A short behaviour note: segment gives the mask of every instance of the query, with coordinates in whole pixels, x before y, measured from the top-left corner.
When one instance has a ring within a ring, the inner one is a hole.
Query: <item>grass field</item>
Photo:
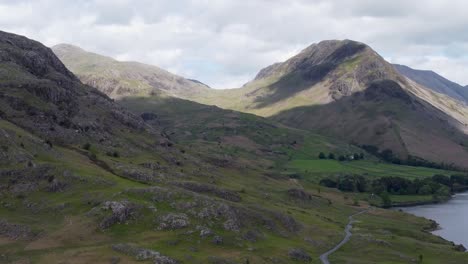
[[[389,164],[377,161],[355,161],[341,162],[334,160],[323,160],[317,159],[313,160],[303,160],[299,159],[297,160],[293,160],[288,164],[288,168],[296,170],[308,176],[312,176],[312,180],[318,180],[325,176],[343,173],[360,174],[373,178],[389,176],[397,176],[410,179],[430,177],[437,174],[449,175],[454,172],[422,167],[417,167],[397,165]]]

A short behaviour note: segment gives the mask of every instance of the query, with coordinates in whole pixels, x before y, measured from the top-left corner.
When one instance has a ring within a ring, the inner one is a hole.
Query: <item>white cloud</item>
[[[468,7],[468,2],[461,0],[446,1],[442,0],[388,1],[358,0],[255,0],[247,1],[225,0],[181,0],[177,1],[161,0],[83,0],[71,1],[49,0],[0,0],[0,26],[3,30],[25,35],[49,45],[60,43],[71,43],[91,51],[122,59],[138,61],[153,64],[191,78],[195,78],[215,87],[222,88],[239,86],[251,79],[262,68],[272,63],[285,59],[314,42],[326,39],[353,39],[367,43],[392,62],[404,63],[412,67],[434,70],[461,84],[468,84],[468,75],[464,73],[468,67],[468,60],[465,55],[468,50],[468,16],[464,15]]]

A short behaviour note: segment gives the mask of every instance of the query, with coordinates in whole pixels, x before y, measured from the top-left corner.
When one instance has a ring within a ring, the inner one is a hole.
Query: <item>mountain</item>
[[[126,136],[123,134],[135,132],[153,134],[158,138],[158,132],[148,128],[144,123],[142,119],[132,114],[116,104],[104,94],[89,86],[82,84],[62,63],[49,49],[38,43],[23,37],[1,32],[1,82],[0,111],[2,118],[41,137],[47,138],[50,143],[64,145],[80,145],[88,142],[92,142],[110,150],[114,146],[124,147],[128,142],[118,141]]]
[[[394,67],[403,75],[407,77],[417,83],[431,89],[436,92],[446,95],[458,100],[468,103],[468,88],[460,85],[447,79],[432,71],[422,70],[416,70],[411,68],[407,66],[402,65],[394,64]]]
[[[328,40],[313,44],[285,62],[276,63],[261,70],[252,81],[237,89],[225,91],[226,97],[233,97],[232,100],[221,101],[218,105],[230,108],[249,112],[264,116],[271,116],[285,110],[301,106],[320,104],[326,104],[364,89],[372,81],[382,79],[394,79],[400,82],[404,81],[402,77],[374,51],[363,43],[347,40],[342,41]],[[209,98],[205,103],[212,103]]]
[[[366,212],[370,204],[381,205],[368,193],[343,192],[317,184],[326,176],[362,174],[371,178],[397,175],[406,179],[426,179],[435,174],[450,175],[450,171],[392,165],[383,163],[363,149],[303,130],[290,128],[268,119],[171,97],[155,95],[127,96],[115,102],[97,89],[82,83],[60,61],[51,50],[40,43],[14,34],[0,32],[0,250],[0,262],[5,263],[226,263],[292,263],[312,261],[341,241],[349,216],[363,210],[363,215],[354,225],[352,250],[343,250],[331,256],[336,262],[377,263],[381,262],[408,263],[424,254],[439,263],[466,263],[466,254],[456,251],[454,244],[424,231],[435,226],[432,221],[395,211],[376,208]],[[317,159],[319,152],[334,153],[345,158],[361,151],[362,160],[348,158],[344,161]],[[414,244],[422,249],[414,253]],[[360,200],[360,195],[371,198]]]
[[[437,163],[454,164],[464,167],[468,166],[467,136],[468,110],[465,104],[448,96],[431,90],[406,78],[367,45],[349,40],[342,41],[324,41],[310,46],[292,58],[282,63],[276,63],[260,71],[254,80],[248,83],[243,87],[233,91],[226,91],[224,96],[214,96],[200,101],[206,103],[215,103],[219,106],[268,116],[287,125],[309,130],[345,140],[354,144],[375,146],[381,151],[392,150],[392,159],[398,160],[419,159]],[[239,99],[224,100],[231,97]]]
[[[187,79],[173,74],[157,67],[135,62],[121,62],[108,57],[89,52],[75,46],[67,44],[60,44],[51,48],[54,52],[65,65],[80,78],[83,83],[96,87],[111,98],[120,98],[125,96],[140,95],[162,94],[184,98],[210,89],[208,86],[196,80]]]
[[[395,160],[421,159],[436,163],[453,164],[463,167],[468,167],[466,161],[468,157],[467,138],[468,109],[464,103],[415,83],[403,76],[390,64],[365,44],[348,40],[343,41],[325,41],[312,45],[285,62],[274,64],[260,71],[255,79],[234,93],[243,94],[241,110],[268,116],[287,125],[309,130],[343,139],[355,144],[376,146],[380,151],[391,150]],[[236,109],[240,104],[232,105],[226,107]]]
[[[173,96],[209,105],[270,117],[287,125],[333,136],[354,144],[376,146],[380,151],[391,150],[395,160],[421,159],[436,163],[453,164],[465,167],[468,156],[466,136],[468,120],[468,106],[457,99],[430,89],[404,76],[367,45],[352,40],[326,40],[308,47],[292,58],[282,63],[276,63],[261,70],[253,80],[240,88],[225,90],[201,89],[190,94],[182,92]],[[85,82],[94,78],[94,72],[82,70],[90,66],[88,52],[62,52],[56,47],[55,51],[74,72]],[[134,93],[122,94],[119,99],[138,96],[151,97],[147,90],[138,86],[133,86]],[[127,70],[109,64],[106,71],[117,71],[130,77],[129,83],[138,82]],[[99,89],[113,97],[113,92],[100,82],[94,82]],[[112,83],[115,79],[111,76],[105,76],[105,82]],[[327,116],[317,114],[325,108]],[[76,54],[73,59],[67,59],[67,54]],[[426,139],[436,144],[426,145]],[[371,93],[372,97],[362,96]],[[369,87],[376,88],[366,92]],[[379,96],[375,91],[383,92]]]

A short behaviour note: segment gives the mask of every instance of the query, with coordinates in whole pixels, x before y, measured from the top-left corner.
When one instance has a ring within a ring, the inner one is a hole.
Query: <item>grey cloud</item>
[[[71,43],[92,51],[128,60],[135,60],[157,65],[191,78],[199,79],[213,86],[224,87],[239,86],[254,76],[259,69],[277,61],[283,60],[314,42],[326,39],[353,39],[367,43],[384,56],[396,62],[403,62],[413,67],[437,70],[459,83],[468,83],[468,78],[462,71],[468,67],[468,60],[463,58],[468,46],[468,17],[464,14],[468,7],[468,2],[459,0],[447,1],[440,0],[412,1],[333,0],[256,0],[246,1],[224,0],[182,0],[178,1],[160,0],[94,0],[70,1],[48,0],[20,0],[10,1],[0,0],[0,29],[26,35],[50,45],[62,42]]]

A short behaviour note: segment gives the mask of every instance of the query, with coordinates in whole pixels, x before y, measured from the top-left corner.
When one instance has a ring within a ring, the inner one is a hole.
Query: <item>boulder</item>
[[[288,251],[288,256],[292,259],[296,261],[309,262],[312,260],[311,256],[305,251],[302,249],[293,248]]]
[[[190,223],[189,219],[187,215],[183,213],[170,213],[168,214],[158,218],[160,223],[158,228],[159,230],[178,229],[184,228],[190,225]]]

